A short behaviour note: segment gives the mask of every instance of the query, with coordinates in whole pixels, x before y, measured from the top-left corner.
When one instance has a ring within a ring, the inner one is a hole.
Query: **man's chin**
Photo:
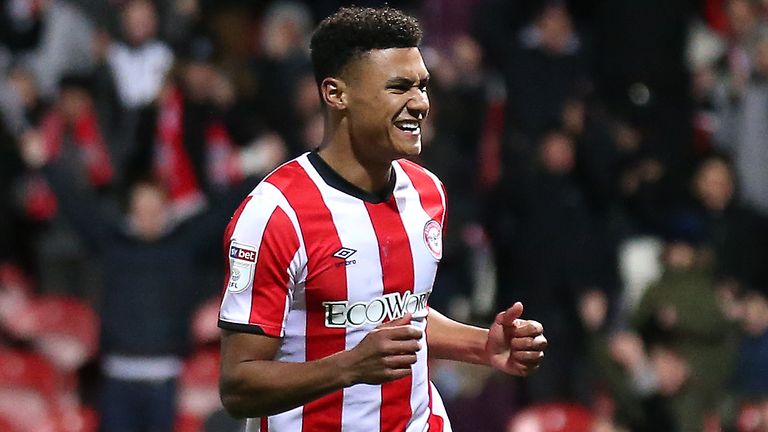
[[[418,156],[421,152],[422,148],[422,144],[420,138],[416,143],[412,143],[408,145],[404,145],[399,148],[401,157],[413,157]]]

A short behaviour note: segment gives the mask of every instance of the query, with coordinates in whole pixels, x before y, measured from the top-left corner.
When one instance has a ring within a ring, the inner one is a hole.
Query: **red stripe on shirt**
[[[428,427],[427,432],[443,432],[444,428],[444,422],[443,418],[435,414],[433,408],[433,394],[431,381],[427,383],[428,393],[428,402],[429,410]],[[428,340],[427,329],[429,325],[428,319],[425,329],[425,342],[428,347]],[[429,377],[429,362],[427,362],[427,377]]]
[[[429,407],[430,415],[428,419],[428,432],[443,432],[444,428],[444,422],[443,418],[435,414],[433,410],[433,403],[432,388],[430,383],[429,388]]]
[[[269,432],[269,428],[268,417],[265,416],[260,418],[260,432]]]
[[[445,227],[445,219],[444,221],[445,209],[441,192],[431,177],[426,172],[423,168],[405,159],[400,159],[398,162],[418,192],[421,204],[425,212],[433,219],[440,223],[443,228]]]
[[[225,230],[223,238],[223,255],[225,258],[225,266],[226,272],[223,285],[222,296],[226,290],[230,278],[229,261],[229,249],[231,238],[239,220],[247,205],[253,197],[249,194],[241,203],[234,213]]]
[[[281,190],[296,214],[307,253],[307,276],[305,290],[305,296],[307,308],[306,329],[306,361],[317,360],[345,350],[346,328],[329,328],[324,325],[325,313],[322,303],[326,301],[339,301],[347,299],[347,287],[346,270],[344,266],[337,267],[328,258],[342,247],[339,237],[330,212],[322,197],[318,188],[298,162],[294,161],[285,165],[265,180]],[[339,390],[304,405],[302,423],[302,432],[335,432],[341,430],[343,398],[343,392]]]
[[[393,195],[387,202],[379,204],[365,203],[378,242],[384,290],[383,294],[413,292],[414,288],[414,266],[410,243]],[[381,400],[380,423],[382,431],[404,431],[412,415],[410,403],[413,377],[409,376],[390,382],[381,385]]]
[[[258,252],[253,283],[249,323],[259,325],[267,336],[282,337],[282,326],[286,310],[286,299],[288,295],[289,273],[287,269],[300,245],[293,226],[288,216],[282,208],[276,207],[267,222]]]

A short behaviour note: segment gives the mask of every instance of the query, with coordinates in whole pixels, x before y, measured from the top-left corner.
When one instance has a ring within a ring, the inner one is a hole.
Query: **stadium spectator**
[[[553,343],[547,354],[560,367],[546,369],[526,382],[527,394],[531,401],[539,402],[586,397],[579,394],[578,380],[583,377],[582,348],[579,343],[580,326],[575,305],[583,294],[594,288],[601,289],[596,258],[602,254],[594,238],[596,220],[573,176],[575,161],[574,141],[560,130],[553,130],[540,137],[535,165],[526,173],[517,173],[511,178],[502,178],[497,190],[489,196],[487,230],[494,246],[499,290],[497,294],[498,305],[519,298],[534,316],[542,317],[547,324],[547,337]]]
[[[734,428],[744,420],[738,419],[742,413],[750,407],[756,407],[759,413],[757,417],[758,421],[748,421],[758,428],[767,425],[768,421],[763,410],[768,400],[768,384],[766,372],[768,365],[768,298],[765,291],[760,289],[747,289],[739,299],[740,307],[740,321],[742,333],[733,374],[730,378],[728,389],[729,398],[726,410],[723,414],[725,426]]]
[[[91,43],[93,31],[93,25],[83,14],[80,9],[64,0],[12,0],[4,3],[0,15],[2,31],[0,43],[12,52],[14,63],[19,63],[32,71],[36,78],[36,83],[42,96],[47,99],[55,97],[59,80],[65,75],[89,73],[94,63]]]
[[[73,181],[79,182],[102,197],[107,196],[114,183],[115,171],[99,115],[95,108],[89,76],[64,76],[59,85],[58,97],[53,106],[44,114],[36,128],[26,130],[20,139],[40,142],[48,158],[57,159],[71,171]],[[39,279],[41,291],[51,293],[64,293],[77,296],[96,304],[100,284],[99,275],[89,253],[73,230],[69,221],[58,213],[58,201],[46,179],[37,173],[31,172],[26,178],[24,202],[28,217],[40,224],[34,240],[38,256],[37,268],[42,270]]]
[[[665,270],[660,280],[647,288],[632,318],[632,326],[643,339],[649,362],[653,365],[655,355],[661,354],[660,363],[653,366],[654,372],[649,375],[645,385],[646,391],[654,391],[664,396],[662,407],[670,416],[675,431],[703,430],[707,417],[716,414],[725,383],[732,370],[736,345],[735,328],[720,301],[715,288],[711,270],[708,266],[706,257],[696,245],[698,239],[692,238],[683,230],[672,234],[665,246],[664,256]]]
[[[552,1],[543,6],[532,21],[520,31],[515,46],[507,53],[504,74],[507,92],[506,107],[506,123],[510,131],[519,131],[529,137],[540,133],[559,120],[566,100],[589,87],[591,78],[583,40],[575,30],[571,17],[565,5],[560,2]]]
[[[148,180],[134,183],[127,193],[125,217],[120,217],[102,205],[88,188],[84,188],[71,168],[61,160],[55,160],[39,139],[27,138],[21,144],[22,156],[30,167],[42,170],[58,199],[61,212],[79,237],[99,257],[104,281],[99,308],[101,315],[101,361],[102,381],[100,406],[102,431],[144,431],[171,430],[175,417],[176,381],[182,369],[182,359],[190,347],[189,319],[195,307],[215,291],[205,284],[203,274],[205,253],[212,243],[216,243],[234,207],[234,200],[225,196],[207,212],[189,220],[175,220],[163,185]],[[243,190],[236,190],[232,193],[239,198]]]
[[[683,226],[692,234],[698,236],[705,250],[712,254],[714,274],[718,281],[725,284],[735,284],[739,288],[753,287],[758,285],[766,255],[765,240],[768,236],[766,229],[766,219],[749,207],[739,202],[737,186],[733,166],[727,157],[717,154],[712,154],[702,159],[698,165],[692,180],[692,190],[694,199],[685,210],[671,217],[677,223]]]
[[[718,148],[727,153],[733,158],[741,193],[740,198],[743,202],[753,207],[764,215],[768,215],[768,174],[764,168],[768,157],[768,147],[766,143],[768,129],[762,120],[768,113],[768,31],[762,33],[755,47],[749,77],[742,85],[732,81],[721,87],[717,105],[720,109],[721,121],[716,137]]]
[[[107,59],[121,104],[125,109],[136,109],[151,103],[157,96],[164,80],[174,61],[173,53],[166,44],[156,39],[157,25],[157,18],[154,4],[148,0],[132,0],[123,5],[121,16],[123,38],[119,41],[113,42],[109,47],[107,54]]]
[[[269,128],[280,134],[286,142],[291,155],[298,155],[305,150],[301,143],[301,127],[296,126],[302,122],[295,103],[301,78],[312,72],[307,53],[309,34],[311,30],[311,17],[307,6],[300,3],[282,0],[273,2],[264,14],[260,38],[260,49],[252,63],[252,70],[258,82],[254,103],[254,108]]]
[[[251,118],[241,112],[231,82],[214,64],[215,51],[212,40],[199,35],[190,41],[181,57],[178,76],[173,77],[165,83],[155,103],[141,110],[136,133],[136,146],[128,159],[125,172],[129,180],[154,175],[164,183],[177,216],[182,217],[191,215],[203,208],[208,194],[238,184],[246,175],[266,172],[282,160],[285,154],[285,145],[282,139],[267,130],[251,130],[246,122]],[[252,151],[243,158],[240,149],[247,145]]]

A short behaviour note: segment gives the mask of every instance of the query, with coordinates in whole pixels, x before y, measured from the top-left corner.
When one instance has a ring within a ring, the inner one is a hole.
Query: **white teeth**
[[[400,129],[411,132],[417,131],[419,128],[419,123],[417,122],[401,122],[396,125],[400,128]]]

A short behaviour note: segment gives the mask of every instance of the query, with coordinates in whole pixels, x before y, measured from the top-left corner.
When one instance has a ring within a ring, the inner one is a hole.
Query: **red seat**
[[[194,314],[191,321],[192,331],[192,337],[195,344],[200,347],[207,345],[218,344],[220,335],[220,331],[217,324],[218,320],[220,304],[220,299],[217,295],[217,297],[209,299],[200,305]]]
[[[62,410],[57,422],[58,427],[60,432],[96,432],[98,428],[98,413],[93,409],[81,406],[72,406]]]
[[[219,365],[220,357],[218,348],[212,348],[195,353],[185,361],[184,368],[179,383],[178,398],[179,414],[180,424],[199,424],[211,414],[222,407],[219,396],[218,388],[219,378]]]
[[[99,320],[95,311],[88,305],[77,298],[54,295],[47,295],[36,298],[32,303],[28,313],[34,317],[34,345],[38,351],[47,357],[63,372],[74,372],[95,355],[98,349],[99,339]]]
[[[737,420],[737,430],[740,432],[763,432],[768,430],[768,400],[763,401],[757,401],[745,403],[740,407],[739,414]]]
[[[590,432],[594,419],[594,414],[588,409],[582,406],[576,404],[563,402],[533,405],[515,414],[509,423],[508,432]]]
[[[9,335],[14,338],[21,340],[27,339],[32,331],[31,326],[31,320],[25,318],[20,312],[27,309],[29,302],[33,295],[31,286],[28,280],[18,268],[9,264],[0,264],[0,327]]]
[[[34,353],[14,350],[0,351],[0,416],[7,422],[13,425],[13,429],[42,431],[55,430],[59,399],[61,395],[59,377],[53,365],[44,358]]]

